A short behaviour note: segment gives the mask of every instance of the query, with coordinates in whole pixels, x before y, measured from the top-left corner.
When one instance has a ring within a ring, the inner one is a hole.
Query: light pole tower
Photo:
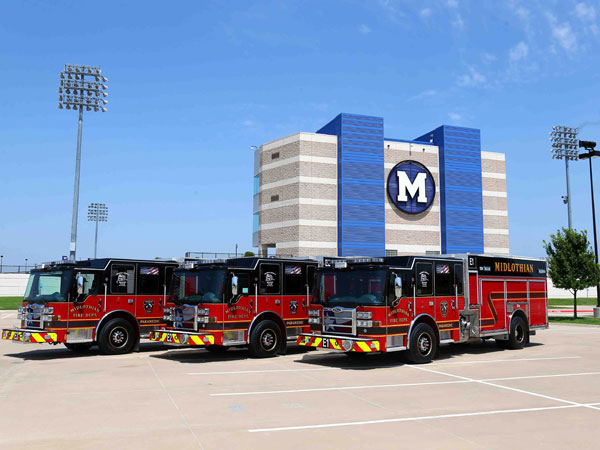
[[[106,112],[106,106],[107,87],[104,83],[108,81],[101,73],[101,68],[81,65],[66,64],[64,70],[60,75],[59,98],[59,109],[71,109],[79,111],[77,144],[75,177],[72,221],[69,259],[74,261],[76,257],[77,225],[78,215],[79,188],[83,110]]]
[[[553,152],[552,159],[565,159],[567,191],[567,195],[563,196],[563,200],[568,206],[568,228],[572,229],[572,224],[571,197],[570,189],[569,168],[569,160],[578,160],[578,141],[577,136],[578,132],[577,128],[562,126],[553,126],[550,135],[550,140],[552,144],[551,152]]]
[[[98,227],[98,222],[107,222],[108,214],[108,210],[107,206],[103,203],[91,203],[88,207],[88,221],[95,221],[95,235],[94,258],[98,257],[97,256],[97,249]]]

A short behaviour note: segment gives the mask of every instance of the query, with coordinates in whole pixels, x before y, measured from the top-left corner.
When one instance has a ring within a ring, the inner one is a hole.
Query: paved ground
[[[243,349],[216,356],[203,350],[169,350],[155,343],[144,343],[139,353],[120,356],[100,356],[94,350],[81,357],[60,346],[24,345],[0,340],[0,448],[172,448],[236,449],[357,448],[490,448],[598,448],[598,426],[600,416],[600,327],[555,325],[537,335],[529,347],[519,351],[500,350],[493,342],[443,347],[435,363],[419,366],[402,365],[398,353],[355,359],[339,353],[320,351],[308,352],[294,347],[287,356],[264,360],[250,359]],[[0,327],[14,324],[16,319],[0,312]]]

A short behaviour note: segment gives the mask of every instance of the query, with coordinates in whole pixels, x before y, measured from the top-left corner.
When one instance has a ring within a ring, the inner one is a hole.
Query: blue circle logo
[[[390,171],[387,182],[387,189],[388,195],[392,203],[401,211],[410,214],[418,214],[424,212],[432,205],[435,195],[435,183],[433,177],[427,168],[419,162],[406,160],[399,163]]]

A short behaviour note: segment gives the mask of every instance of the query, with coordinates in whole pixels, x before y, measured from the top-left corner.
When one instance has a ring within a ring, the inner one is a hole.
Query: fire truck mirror
[[[238,277],[234,275],[233,274],[231,281],[231,292],[232,296],[237,296],[238,294]]]
[[[395,275],[394,282],[394,292],[396,299],[397,299],[401,298],[403,294],[402,289],[402,277]]]
[[[79,273],[77,276],[76,282],[77,284],[77,295],[79,296],[83,295],[84,291],[85,283],[85,278]]]

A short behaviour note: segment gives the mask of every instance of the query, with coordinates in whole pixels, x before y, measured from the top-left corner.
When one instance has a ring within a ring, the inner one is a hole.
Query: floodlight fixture
[[[79,196],[80,172],[81,146],[83,111],[100,111],[104,112],[108,110],[104,106],[108,102],[99,98],[101,93],[104,98],[108,95],[106,91],[109,87],[105,84],[108,80],[101,73],[101,69],[96,66],[65,64],[64,69],[60,75],[58,93],[60,94],[58,108],[63,109],[79,111],[75,177],[70,248],[70,260],[74,261],[76,257],[77,225]]]
[[[566,199],[563,195],[563,200],[568,206],[568,226],[570,230],[572,227],[571,197],[570,190],[569,167],[569,160],[577,160],[579,156],[578,150],[579,146],[579,142],[577,138],[578,134],[578,128],[565,126],[553,126],[551,132],[549,132],[550,137],[549,139],[552,143],[550,151],[552,152],[552,158],[560,160],[565,159],[567,190]]]
[[[91,203],[88,207],[88,221],[96,222],[95,229],[95,237],[94,254],[94,258],[98,257],[97,256],[97,250],[98,228],[98,222],[107,222],[108,218],[108,209],[105,203]]]

